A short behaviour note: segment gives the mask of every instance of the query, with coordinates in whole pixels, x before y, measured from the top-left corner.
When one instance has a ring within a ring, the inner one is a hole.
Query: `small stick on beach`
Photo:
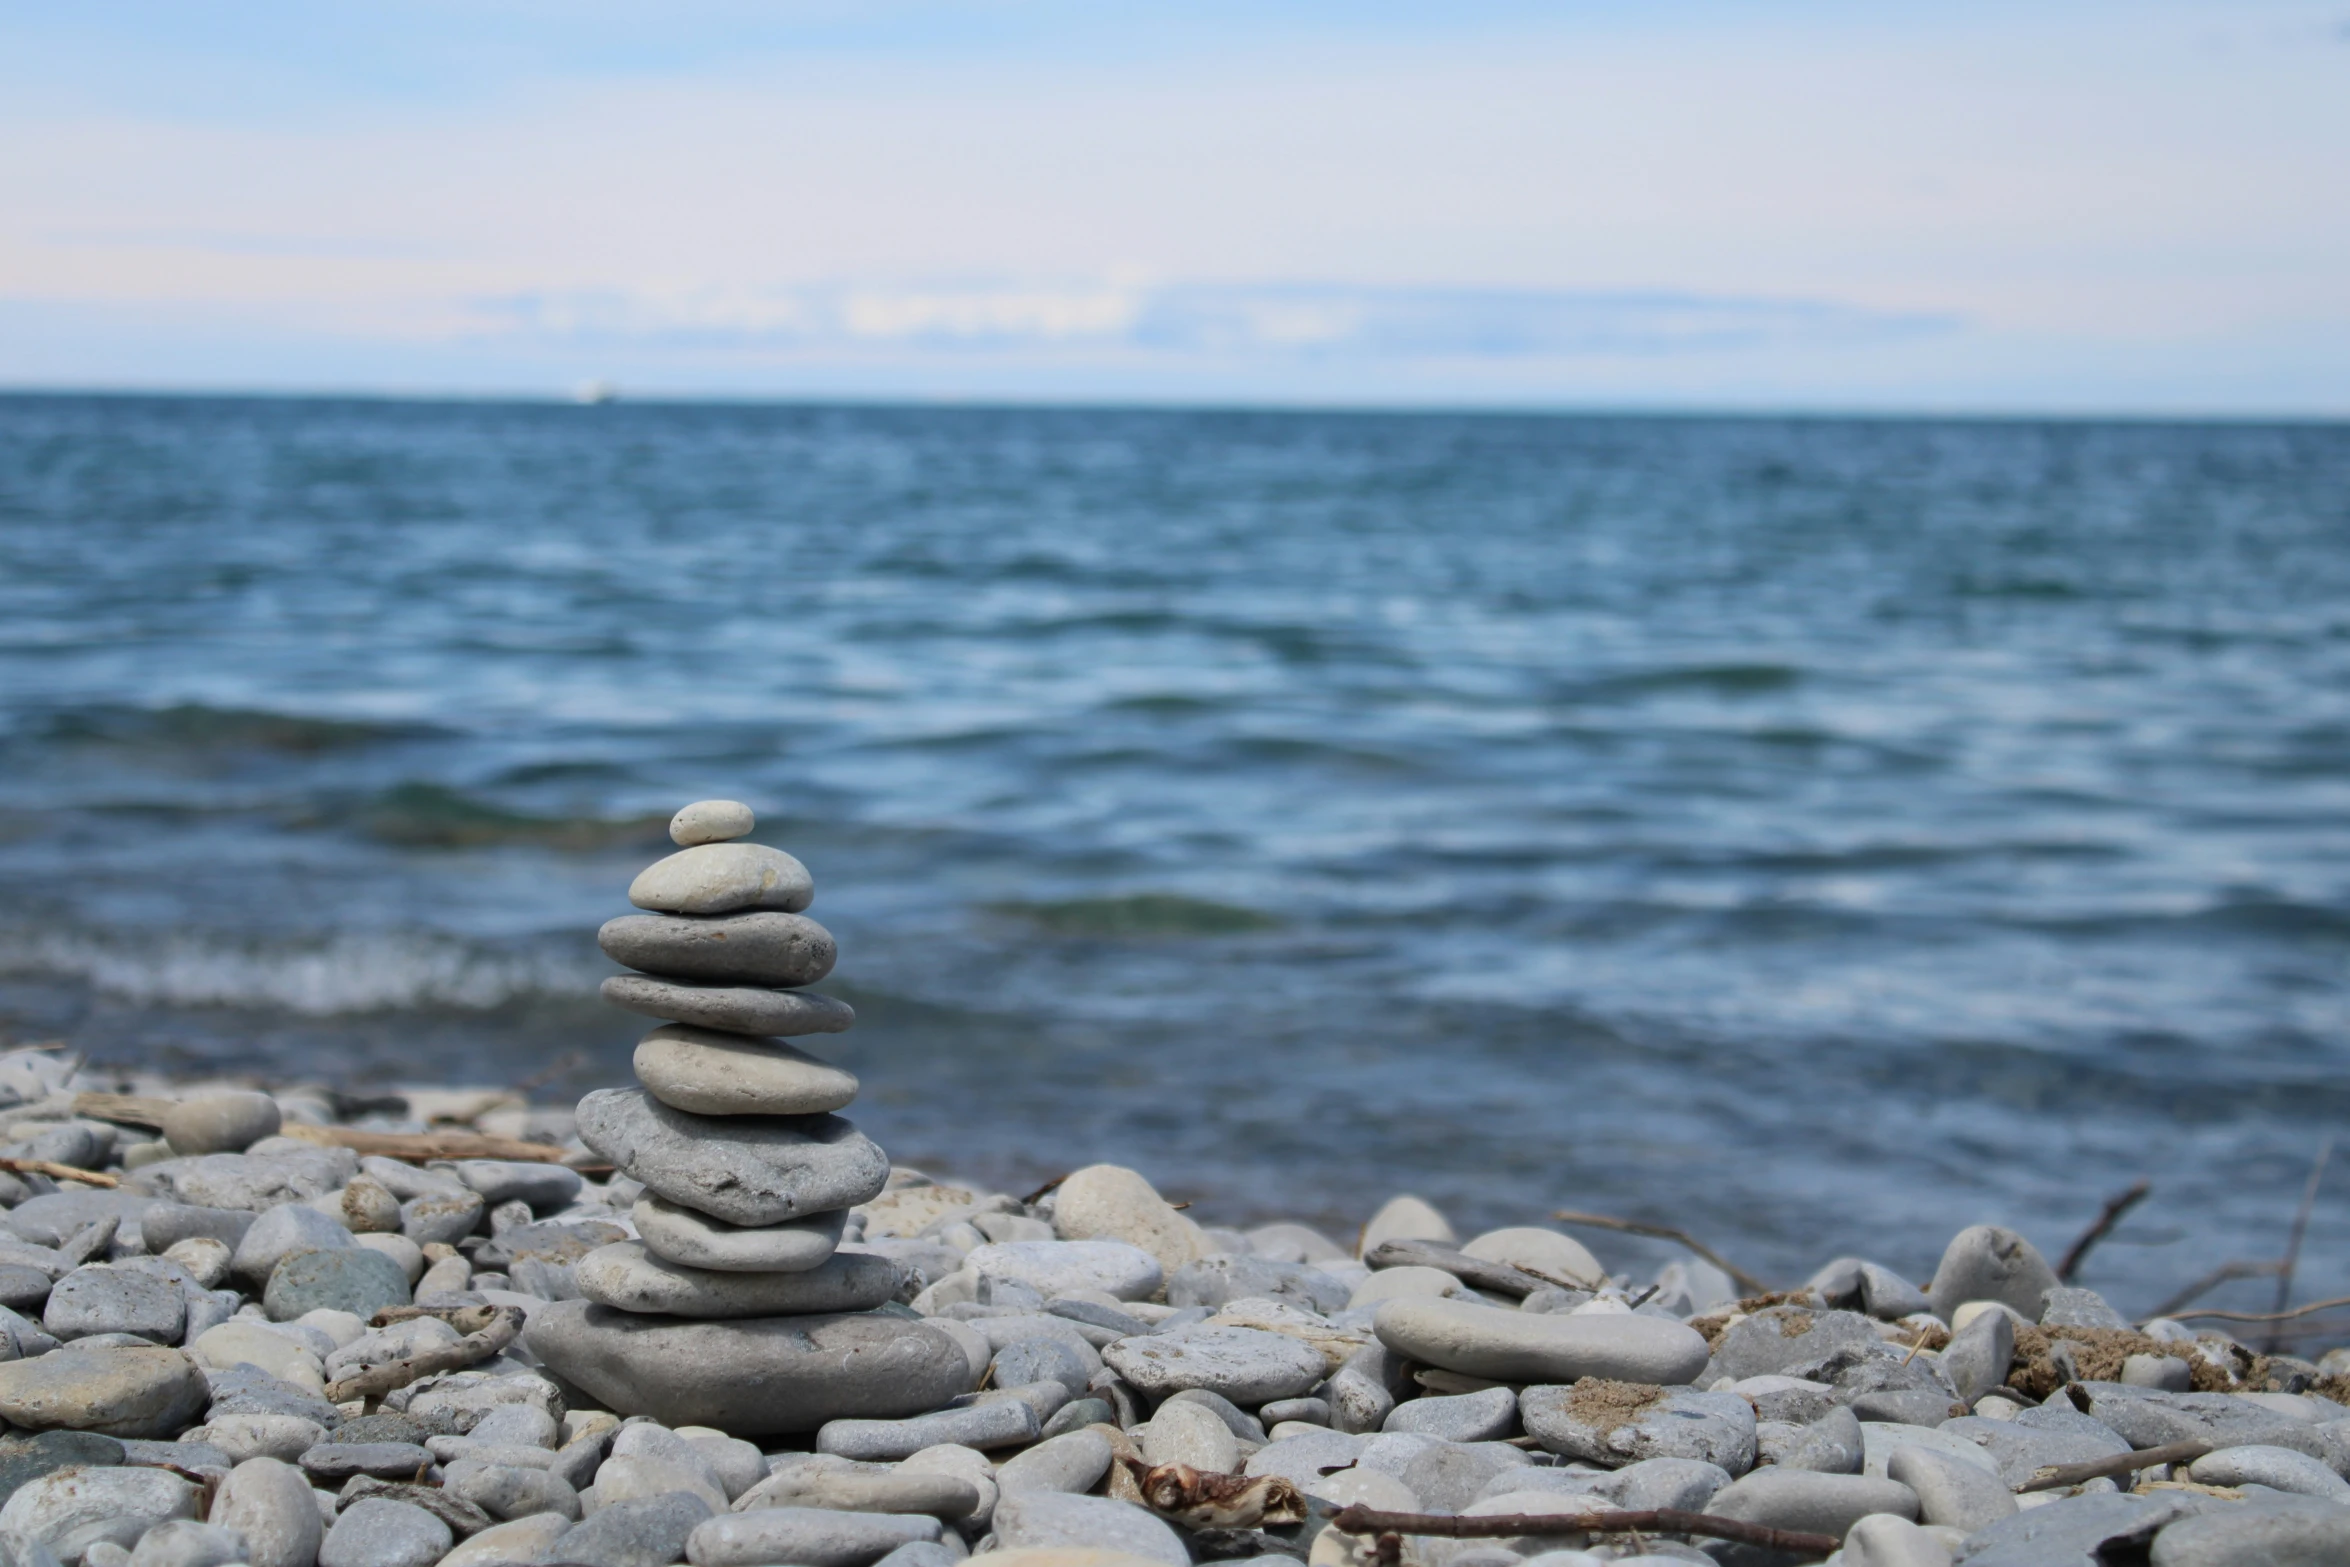
[[[1771,1288],[1765,1282],[1735,1265],[1685,1232],[1676,1228],[1569,1210],[1553,1212],[1552,1218],[1558,1222],[1602,1228],[1676,1242],[1729,1275],[1735,1284],[1749,1296],[1768,1294]]]
[[[1506,1538],[1521,1535],[1646,1532],[1700,1535],[1777,1550],[1823,1554],[1836,1550],[1843,1542],[1834,1536],[1782,1530],[1730,1518],[1666,1509],[1560,1514],[1474,1517],[1381,1511],[1354,1504],[1340,1510],[1329,1525],[1346,1534],[1415,1535],[1451,1538]]]
[[[69,1180],[103,1188],[118,1188],[121,1183],[119,1177],[107,1173],[87,1170],[49,1160],[10,1158],[0,1157],[0,1169],[20,1174],[38,1174],[61,1180]]]
[[[2279,1265],[2279,1279],[2272,1312],[2278,1314],[2274,1319],[2281,1321],[2288,1305],[2291,1288],[2308,1221],[2335,1141],[2329,1135],[2321,1145],[2310,1171],[2289,1235],[2288,1244]],[[2272,1354],[2281,1348],[2280,1338],[2272,1333],[2264,1347]]]
[[[2087,1461],[2039,1467],[2026,1481],[2014,1487],[2017,1493],[2027,1493],[2082,1484],[2100,1478],[2117,1478],[2126,1474],[2163,1465],[2191,1462],[2213,1450],[2208,1443],[2187,1441]]]
[[[2072,1243],[2057,1266],[2056,1273],[2060,1282],[2071,1283],[2092,1248],[2110,1232],[2127,1212],[2148,1196],[2151,1190],[2151,1182],[2142,1178],[2125,1191],[2107,1199],[2098,1218]]]
[[[323,1146],[348,1148],[362,1155],[373,1155],[420,1163],[440,1159],[492,1159],[522,1162],[562,1163],[567,1152],[559,1146],[469,1132],[388,1133],[348,1127],[293,1124],[283,1127],[283,1135]]]
[[[330,1402],[341,1403],[356,1399],[375,1401],[428,1375],[464,1369],[504,1351],[518,1335],[525,1319],[519,1307],[505,1306],[491,1308],[491,1320],[481,1330],[467,1334],[455,1343],[428,1349],[408,1358],[378,1364],[328,1385],[324,1393]]]
[[[2176,1318],[2210,1319],[2252,1323],[2279,1323],[2292,1321],[2321,1312],[2350,1306],[2350,1296],[2332,1298],[2284,1311],[2268,1313],[2249,1313],[2221,1310],[2188,1311],[2171,1313]]]
[[[2222,1284],[2236,1279],[2268,1276],[2278,1271],[2281,1264],[2275,1261],[2259,1261],[2237,1260],[2225,1264],[2200,1277],[2159,1305],[2144,1321],[2177,1315],[2182,1307]]]

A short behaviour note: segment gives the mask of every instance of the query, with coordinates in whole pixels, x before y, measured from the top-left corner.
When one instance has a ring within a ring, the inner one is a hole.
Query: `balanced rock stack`
[[[628,890],[640,913],[610,920],[598,934],[604,953],[637,972],[606,979],[602,994],[619,1006],[669,1020],[637,1044],[633,1066],[641,1087],[590,1093],[577,1106],[580,1138],[643,1188],[632,1215],[639,1238],[593,1250],[575,1266],[581,1299],[539,1311],[526,1340],[547,1366],[615,1411],[750,1435],[811,1430],[838,1416],[892,1417],[935,1408],[969,1387],[970,1363],[955,1339],[901,1315],[876,1312],[901,1292],[902,1272],[883,1255],[839,1250],[849,1209],[880,1194],[890,1174],[885,1153],[835,1112],[855,1098],[855,1076],[772,1036],[843,1032],[855,1019],[846,1003],[801,988],[826,976],[836,957],[832,935],[801,913],[813,899],[810,875],[792,855],[744,840],[756,823],[750,809],[732,801],[701,801],[678,812],[669,831],[682,850],[645,869]]]

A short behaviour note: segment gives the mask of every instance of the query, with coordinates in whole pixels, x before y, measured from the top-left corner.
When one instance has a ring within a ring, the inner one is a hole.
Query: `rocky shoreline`
[[[771,1035],[846,1030],[854,1012],[813,990],[836,958],[799,861],[747,839],[753,814],[735,801],[697,801],[671,824],[679,851],[645,870],[598,941],[619,964],[606,998],[662,1021],[636,1048],[637,1082],[555,1109],[496,1092],[412,1090],[361,1109],[320,1090],[100,1079],[37,1047],[0,1056],[0,1567],[767,1567],[942,1567],[984,1553],[1004,1567],[1177,1567],[1231,1559],[1328,1567],[1575,1567],[1625,1557],[1864,1567],[2033,1567],[2147,1559],[2158,1567],[2350,1563],[2350,1350],[2301,1361],[2167,1319],[2133,1324],[2003,1228],[1962,1229],[1922,1285],[1864,1258],[1830,1259],[1798,1290],[1765,1293],[1694,1257],[1639,1284],[1562,1230],[1520,1225],[1464,1238],[1427,1202],[1394,1196],[1344,1242],[1304,1224],[1203,1225],[1131,1168],[1095,1163],[1017,1198],[897,1166],[845,1118],[856,1077]]]
[[[1237,1231],[1195,1222],[1131,1169],[1094,1165],[1024,1199],[897,1168],[840,1219],[830,1261],[887,1280],[886,1299],[856,1310],[697,1319],[590,1303],[599,1253],[638,1242],[641,1190],[580,1139],[574,1113],[495,1093],[412,1092],[398,1111],[338,1121],[330,1096],[80,1078],[53,1052],[2,1055],[0,1215],[0,1551],[14,1567],[430,1567],[504,1562],[935,1567],[980,1551],[1018,1567],[1275,1558],[1346,1567],[1379,1559],[1378,1513],[1519,1521],[1493,1539],[1389,1529],[1399,1558],[1436,1567],[1569,1567],[1631,1555],[1733,1562],[2088,1563],[2130,1541],[2163,1566],[2350,1561],[2350,1351],[2297,1361],[2169,1320],[2130,1325],[2091,1291],[2063,1286],[2027,1241],[1989,1226],[1962,1230],[1923,1285],[1861,1259],[1832,1260],[1799,1291],[1742,1300],[1721,1272],[1694,1258],[1636,1283],[1562,1231],[1515,1227],[1463,1239],[1426,1203],[1396,1197],[1344,1242],[1295,1223]],[[568,1335],[594,1316],[667,1339],[657,1364],[620,1353],[601,1369]],[[1697,1529],[1579,1530],[1574,1519],[1660,1510],[1699,1515]],[[1710,1519],[1833,1544],[1788,1551],[1705,1534]]]

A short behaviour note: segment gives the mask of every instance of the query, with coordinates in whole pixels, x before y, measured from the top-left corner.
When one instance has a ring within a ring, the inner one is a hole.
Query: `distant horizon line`
[[[1530,403],[1246,398],[1116,395],[1051,398],[996,394],[629,390],[602,382],[602,396],[542,388],[490,390],[397,388],[66,385],[0,382],[0,401],[46,400],[416,404],[570,408],[585,414],[612,408],[908,409],[930,411],[1244,414],[1306,416],[1740,420],[1841,422],[2114,425],[2210,425],[2319,428],[2350,425],[2350,410],[2196,411],[2150,409],[2093,411],[1957,405],[1858,406],[1660,401]]]

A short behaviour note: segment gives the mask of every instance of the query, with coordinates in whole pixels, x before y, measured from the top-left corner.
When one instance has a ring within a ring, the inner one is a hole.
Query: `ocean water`
[[[1569,1207],[1681,1224],[1780,1281],[1850,1251],[1923,1275],[1957,1226],[2008,1221],[2056,1254],[2109,1193],[2145,1176],[2156,1186],[2085,1274],[2134,1310],[2220,1261],[2276,1255],[2310,1163],[2350,1106],[2350,428],[5,397],[0,400],[0,1036],[66,1040],[98,1063],[313,1078],[360,1095],[406,1081],[525,1082],[550,1101],[623,1079],[638,1021],[597,1003],[593,935],[685,799],[741,797],[812,871],[861,1027],[835,1044],[868,1085],[856,1116],[901,1161],[1020,1189],[1099,1158],[1137,1165],[1211,1223],[1298,1213],[1342,1230],[1405,1188],[1478,1228]],[[2350,1293],[2350,1152],[2319,1198],[2297,1294]],[[1602,1235],[1601,1255],[1645,1270],[1671,1247]]]

